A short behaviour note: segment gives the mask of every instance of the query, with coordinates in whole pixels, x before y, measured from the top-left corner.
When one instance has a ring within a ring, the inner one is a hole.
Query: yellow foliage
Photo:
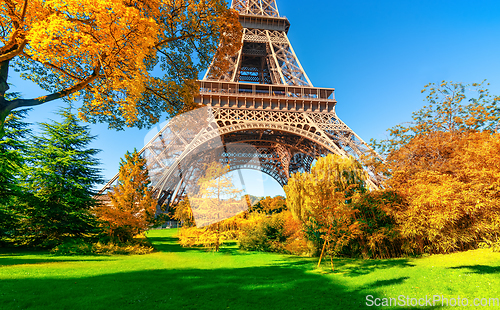
[[[311,173],[295,173],[289,180],[288,184],[284,187],[287,197],[287,205],[295,217],[303,223],[306,231],[315,244],[317,252],[324,245],[328,245],[326,250],[333,254],[338,253],[354,238],[361,232],[355,217],[356,210],[350,207],[350,202],[366,190],[365,183],[367,176],[361,165],[352,157],[346,157],[330,154],[328,156],[318,159],[315,165],[311,169]]]
[[[209,248],[214,248],[216,244],[221,238],[218,241],[216,234],[206,228],[200,228],[193,227],[189,228],[182,228],[179,237],[179,241],[180,245],[184,247],[188,247],[201,246]]]
[[[0,72],[2,84],[0,90],[0,113],[24,106],[32,106],[63,97],[83,100],[79,116],[86,120],[108,122],[110,127],[139,126],[157,122],[162,113],[174,114],[183,109],[193,108],[192,95],[198,91],[194,82],[199,71],[207,67],[213,55],[233,55],[240,48],[242,35],[237,13],[228,9],[225,0],[208,1],[188,0],[171,1],[159,0],[7,0],[0,3]],[[22,71],[22,76],[36,83],[51,94],[37,98],[7,101],[2,97],[7,89],[8,67],[13,64]],[[230,65],[227,57],[217,57],[214,67],[224,70]],[[153,76],[153,71],[163,73],[160,77]],[[79,93],[79,98],[73,95]]]
[[[267,197],[261,200],[255,204],[255,205],[250,208],[250,212],[261,212],[265,213],[269,215],[274,213],[278,213],[287,210],[286,201],[284,197],[282,196],[277,196],[273,197],[267,196]]]
[[[242,196],[242,190],[237,189],[232,182],[232,177],[229,173],[229,166],[220,164],[216,161],[206,166],[205,174],[198,180],[199,191],[196,194],[189,197],[190,204],[197,227],[203,227],[218,222],[236,215],[248,209],[246,198]]]
[[[174,207],[175,209],[173,218],[178,221],[180,221],[184,228],[185,227],[189,227],[194,226],[194,219],[192,210],[188,199],[184,199],[181,201]]]
[[[240,247],[245,250],[272,252],[300,255],[308,255],[310,252],[301,222],[295,219],[289,210],[270,215],[254,212],[249,214],[246,219],[246,223],[240,226],[241,230],[239,235]]]
[[[387,155],[397,150],[408,143],[415,137],[420,136],[433,135],[437,133],[462,133],[472,131],[498,131],[500,119],[499,97],[491,95],[488,90],[484,87],[484,81],[480,83],[464,84],[444,81],[439,85],[428,83],[422,92],[427,93],[426,100],[429,104],[418,111],[412,113],[412,122],[394,126],[388,130],[390,137],[379,142],[372,140],[373,146],[379,150],[382,154]]]
[[[213,248],[218,251],[218,246],[226,240],[234,240],[238,238],[242,228],[248,224],[244,214],[239,215],[211,225],[202,228],[192,227],[187,227],[183,226],[180,231],[179,238],[179,243],[184,247],[191,247],[200,246],[208,248]]]
[[[151,190],[148,186],[150,181],[146,168],[146,160],[140,156],[136,150],[131,154],[129,153],[125,154],[125,160],[121,159],[118,183],[108,195],[110,202],[109,204],[103,204],[96,209],[96,214],[100,219],[108,224],[108,233],[122,242],[132,239],[134,235],[140,234],[149,228],[150,223],[154,220],[157,201],[153,199]]]
[[[477,247],[478,242],[485,240],[494,240],[500,228],[500,134],[496,133],[471,131],[462,133],[437,133],[416,137],[407,145],[388,157],[390,167],[394,170],[393,177],[387,184],[399,192],[406,202],[390,212],[397,221],[402,235],[410,241],[409,247],[421,252],[447,253],[458,250],[464,250]]]

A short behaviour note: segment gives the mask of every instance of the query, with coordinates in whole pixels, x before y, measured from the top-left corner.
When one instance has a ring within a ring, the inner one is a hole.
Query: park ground
[[[333,272],[329,258],[317,269],[317,259],[267,253],[238,251],[236,243],[226,243],[219,253],[199,248],[183,248],[177,244],[176,229],[151,231],[146,234],[157,250],[154,254],[143,255],[83,256],[56,256],[46,252],[21,252],[0,248],[0,309],[229,309],[381,309],[377,306],[367,307],[368,299],[373,301],[377,298],[406,298],[430,298],[435,295],[442,296],[452,302],[466,298],[471,308],[475,298],[500,298],[500,253],[495,253],[488,249],[415,258],[381,260],[335,259]],[[439,302],[432,306],[417,306],[410,309],[429,309],[446,308]],[[409,309],[400,306],[387,308]]]

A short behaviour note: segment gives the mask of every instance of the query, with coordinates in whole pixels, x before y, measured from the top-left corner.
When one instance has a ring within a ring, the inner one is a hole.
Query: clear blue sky
[[[388,128],[411,119],[411,113],[424,105],[424,96],[420,92],[425,84],[444,80],[468,83],[479,82],[487,78],[492,93],[500,96],[500,0],[419,0],[377,1],[373,0],[323,1],[277,0],[280,14],[287,17],[291,23],[289,38],[308,76],[316,87],[332,87],[336,89],[337,115],[368,143],[371,138],[384,139]],[[92,133],[99,136],[92,146],[102,150],[100,156],[104,177],[109,180],[117,171],[120,157],[128,150],[143,148],[148,130],[129,129],[121,132],[108,130],[106,125],[91,125]],[[260,196],[283,193],[277,183],[269,177],[253,173],[244,175],[248,193]],[[58,101],[34,108],[28,120],[32,122],[43,122],[57,117],[52,113],[65,103]],[[35,85],[21,81],[12,70],[10,82],[14,84],[13,91],[21,91],[26,98],[43,94]]]

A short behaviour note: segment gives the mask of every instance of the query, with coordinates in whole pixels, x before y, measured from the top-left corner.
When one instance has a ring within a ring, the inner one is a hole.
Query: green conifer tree
[[[97,224],[96,218],[90,212],[97,202],[93,197],[95,193],[93,189],[94,185],[102,181],[98,167],[99,161],[95,157],[100,150],[89,148],[89,145],[95,137],[91,135],[88,126],[81,126],[71,111],[71,107],[59,110],[58,114],[62,117],[62,122],[40,123],[42,131],[40,136],[33,137],[27,156],[29,163],[25,170],[25,189],[34,197],[27,203],[26,210],[28,220],[25,226],[28,243],[37,245],[54,246],[68,238],[83,237],[95,231]]]
[[[26,196],[22,194],[22,190],[19,184],[19,175],[24,163],[24,159],[23,155],[26,145],[26,135],[29,133],[28,124],[22,121],[26,115],[28,110],[21,110],[14,112],[7,117],[5,128],[5,136],[0,141],[0,237],[0,243],[12,242],[16,234],[16,230],[23,215],[22,208],[19,208],[19,201]]]

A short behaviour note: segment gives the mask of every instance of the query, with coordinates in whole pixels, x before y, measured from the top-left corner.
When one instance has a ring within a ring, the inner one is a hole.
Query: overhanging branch
[[[94,69],[92,74],[88,77],[80,82],[71,87],[65,89],[61,91],[53,93],[49,95],[36,98],[32,99],[18,99],[10,101],[4,102],[4,106],[0,106],[0,110],[11,110],[22,107],[28,107],[40,105],[44,103],[65,97],[71,94],[79,91],[83,89],[93,81],[100,76],[99,73],[101,69],[101,65],[97,65]]]
[[[7,61],[12,59],[18,55],[23,51],[25,46],[27,42],[28,41],[24,39],[17,47],[17,48],[14,49],[1,55],[0,56],[0,62],[2,62]]]

